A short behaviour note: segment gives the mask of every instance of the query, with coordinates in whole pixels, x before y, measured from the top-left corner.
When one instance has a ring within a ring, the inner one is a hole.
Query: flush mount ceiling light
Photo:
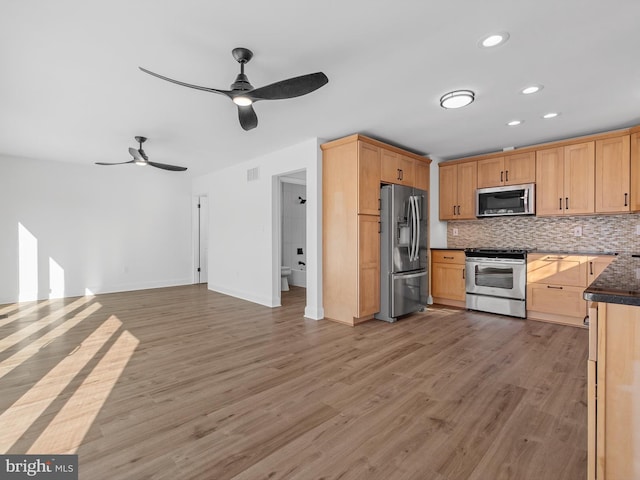
[[[523,123],[523,121],[519,120],[513,120],[507,123],[508,126],[515,126],[519,125]]]
[[[482,38],[478,43],[479,47],[484,48],[489,48],[497,46],[505,43],[509,38],[509,34],[506,32],[497,33],[488,35]]]
[[[547,119],[549,119],[557,117],[560,114],[557,112],[550,112],[548,113],[543,115],[542,118]]]
[[[542,85],[535,84],[526,87],[521,90],[521,93],[527,95],[531,94],[536,93],[543,89],[545,87]]]
[[[468,90],[458,90],[447,93],[440,98],[440,106],[446,109],[451,109],[460,108],[468,105],[474,101],[475,97],[475,92]]]

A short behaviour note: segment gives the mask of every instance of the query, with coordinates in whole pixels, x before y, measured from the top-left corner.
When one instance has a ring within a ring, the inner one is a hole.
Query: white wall
[[[282,230],[281,249],[281,265],[299,269],[299,261],[306,263],[306,203],[300,203],[299,197],[306,200],[306,185],[295,184],[291,183],[282,183],[283,192],[282,201],[281,232]],[[298,285],[292,276],[289,280],[291,285],[306,286],[306,281],[304,285]],[[298,248],[302,248],[302,253],[298,254]]]
[[[87,290],[96,293],[132,290],[191,283],[191,180],[186,176],[153,168],[130,165],[107,167],[0,157],[0,223],[2,230],[0,237],[0,304],[54,297],[84,295]]]
[[[306,169],[307,189],[307,305],[305,311],[306,318],[323,319],[321,282],[322,268],[321,154],[318,139],[314,138],[279,151],[261,156],[226,169],[193,179],[193,195],[207,195],[209,202],[209,289],[272,307],[280,306],[280,256],[278,251],[280,214],[278,175]],[[247,181],[247,169],[259,168],[259,180]]]

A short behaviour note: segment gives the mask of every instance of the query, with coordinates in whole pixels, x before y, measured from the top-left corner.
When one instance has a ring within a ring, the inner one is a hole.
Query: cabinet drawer
[[[543,255],[536,254],[528,256],[527,273],[527,283],[537,283],[568,286],[583,287],[587,287],[587,257],[578,255]]]
[[[527,287],[527,310],[572,317],[583,319],[587,313],[587,303],[583,298],[584,287],[580,287],[540,284],[529,284]]]
[[[464,251],[438,250],[432,250],[432,263],[439,263],[452,264],[465,265],[465,255]]]

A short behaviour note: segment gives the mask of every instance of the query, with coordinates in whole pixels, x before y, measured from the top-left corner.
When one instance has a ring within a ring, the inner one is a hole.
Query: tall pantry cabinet
[[[323,162],[323,307],[326,318],[350,325],[354,325],[373,318],[380,308],[380,183],[393,183],[414,186],[427,190],[429,183],[429,166],[430,160],[358,134],[322,144]]]

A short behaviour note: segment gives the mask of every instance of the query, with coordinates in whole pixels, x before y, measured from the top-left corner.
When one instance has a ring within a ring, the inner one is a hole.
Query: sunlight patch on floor
[[[7,452],[12,446],[46,410],[66,388],[69,384],[94,357],[103,346],[115,333],[121,327],[122,323],[116,316],[111,316],[82,342],[74,352],[64,358],[5,411],[0,416],[0,424],[2,428],[0,432],[0,452]]]
[[[66,403],[32,446],[27,453],[53,452],[66,453],[75,453],[87,433],[134,352],[140,341],[127,331],[123,331],[118,338]]]

